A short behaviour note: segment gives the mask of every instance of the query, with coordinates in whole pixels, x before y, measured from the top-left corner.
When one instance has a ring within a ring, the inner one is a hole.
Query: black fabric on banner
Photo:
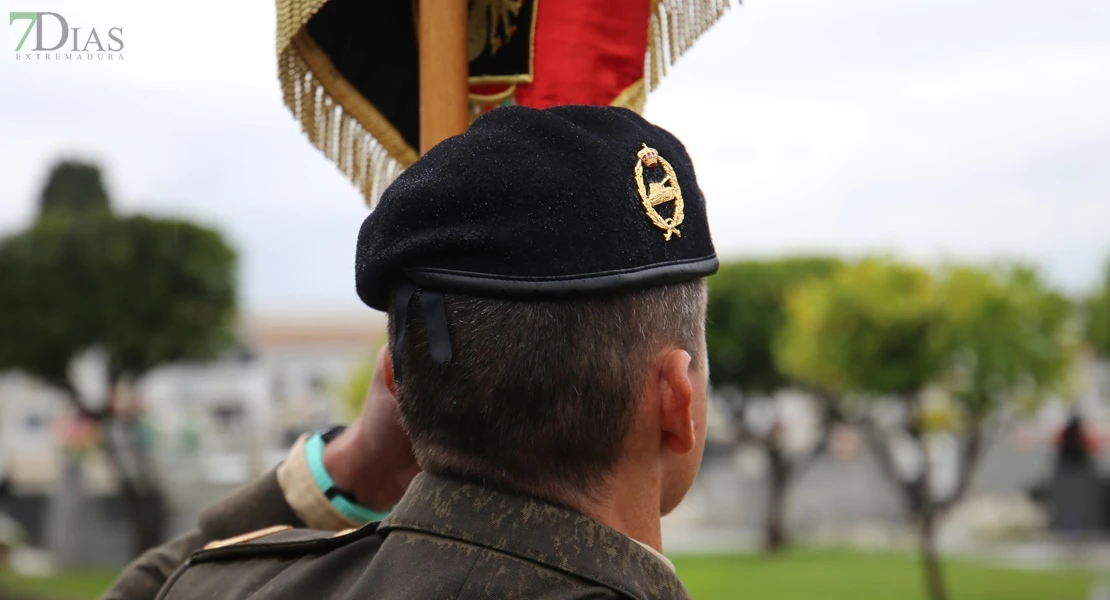
[[[412,1],[408,0],[395,0],[368,2],[364,0],[329,0],[307,24],[308,34],[347,81],[389,121],[413,150],[419,148],[419,107],[418,50]]]

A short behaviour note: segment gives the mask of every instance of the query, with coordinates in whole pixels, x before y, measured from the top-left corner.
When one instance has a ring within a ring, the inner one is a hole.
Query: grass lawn
[[[750,555],[699,556],[678,557],[674,560],[679,574],[695,600],[755,599],[788,600],[924,600],[923,576],[916,558],[910,554],[873,553],[833,550],[803,550],[772,558]],[[945,561],[946,574],[951,600],[1088,600],[1094,575],[1084,571],[1035,571],[998,568],[962,561]]]
[[[117,574],[115,571],[75,571],[47,578],[36,578],[22,577],[0,570],[0,599],[6,599],[9,593],[20,599],[25,595],[30,598],[41,598],[45,600],[93,600],[99,597],[114,580]]]
[[[679,574],[696,600],[923,600],[920,569],[915,559],[909,555],[828,550],[804,550],[773,558],[743,555],[677,557],[675,561]],[[1094,575],[1083,571],[1029,571],[995,568],[959,561],[946,563],[952,600],[1087,600]],[[63,600],[91,600],[96,598],[116,576],[114,572],[74,572],[47,579],[31,579],[0,572],[0,599],[8,592],[23,593],[44,599]]]

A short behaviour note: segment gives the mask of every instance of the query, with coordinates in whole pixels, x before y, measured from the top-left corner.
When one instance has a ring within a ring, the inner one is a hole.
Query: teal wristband
[[[367,523],[384,519],[390,511],[380,512],[374,511],[358,504],[337,486],[323,465],[323,453],[326,444],[321,433],[317,432],[311,435],[305,443],[306,460],[312,476],[319,489],[324,493],[333,507],[350,520],[361,523]]]

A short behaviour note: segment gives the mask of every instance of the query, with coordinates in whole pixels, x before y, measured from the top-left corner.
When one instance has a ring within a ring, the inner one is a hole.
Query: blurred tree
[[[1110,358],[1110,261],[1108,261],[1102,285],[1095,295],[1090,298],[1087,304],[1087,323],[1086,332],[1088,341],[1097,355]]]
[[[71,214],[108,213],[111,209],[109,196],[103,185],[99,168],[94,165],[75,161],[61,161],[52,168],[40,196],[39,203],[39,215],[46,215],[58,210]]]
[[[764,523],[764,547],[774,553],[789,543],[784,519],[790,484],[823,448],[835,414],[832,396],[809,385],[819,405],[815,408],[821,415],[821,441],[800,453],[785,447],[782,422],[774,398],[776,392],[792,384],[791,379],[781,371],[773,355],[773,342],[785,322],[784,300],[786,291],[796,284],[832,273],[841,264],[837,259],[825,257],[799,257],[765,261],[743,261],[724,264],[716,275],[709,280],[708,328],[706,333],[711,377],[714,386],[731,405],[734,427],[739,442],[756,446],[764,453],[768,467],[768,500]],[[763,427],[755,424],[750,413],[756,411],[774,413],[769,424]]]
[[[939,520],[965,495],[987,442],[988,417],[1013,411],[1059,389],[1069,371],[1074,345],[1068,340],[1070,310],[1067,301],[1046,287],[1031,269],[1016,267],[989,273],[962,266],[947,269],[939,281],[924,269],[873,258],[843,270],[830,279],[805,283],[789,295],[787,305],[788,322],[778,348],[785,370],[800,378],[848,393],[861,400],[860,420],[870,446],[886,476],[895,483],[918,526],[927,586],[933,600],[948,597],[934,540]],[[962,415],[952,432],[961,442],[955,488],[941,495],[932,481],[927,440],[930,422],[930,391],[942,393]],[[897,461],[892,450],[897,443],[912,451],[912,461]]]
[[[115,221],[116,237],[102,241],[100,267],[104,269],[99,300],[108,325],[100,340],[109,357],[109,373],[113,380],[138,377],[155,367],[170,362],[211,358],[233,344],[232,324],[236,306],[236,254],[219,232],[186,221],[133,216]]]
[[[165,516],[165,503],[150,454],[151,440],[140,420],[141,412],[124,392],[151,369],[168,362],[211,358],[231,340],[231,327],[236,304],[235,254],[219,233],[181,220],[156,219],[140,216],[118,218],[108,214],[70,213],[60,209],[43,214],[29,230],[0,240],[0,281],[5,281],[4,294],[0,295],[0,368],[22,369],[63,391],[79,412],[100,425],[103,449],[117,473],[132,523],[136,553],[161,541]],[[93,350],[104,357],[105,397],[91,397],[81,391],[71,375],[75,359]]]
[[[792,290],[787,299],[787,324],[776,351],[783,369],[794,377],[831,390],[879,395],[910,395],[920,390],[937,375],[941,361],[937,346],[931,338],[941,315],[940,292],[934,278],[924,269],[894,263],[884,259],[869,259],[839,271],[831,278],[808,282]]]
[[[785,322],[784,293],[797,283],[830,274],[841,265],[838,259],[827,257],[798,257],[764,261],[741,261],[723,264],[717,274],[709,280],[709,302],[707,318],[712,327],[707,331],[710,371],[715,384],[731,384],[752,392],[770,393],[789,384],[791,379],[779,369],[772,352],[772,342]]]
[[[939,340],[946,353],[946,376],[942,384],[959,402],[970,429],[999,408],[1032,408],[1047,395],[1067,390],[1078,345],[1073,319],[1074,309],[1068,298],[1046,286],[1034,269],[1018,265],[984,272],[964,265],[945,269],[943,283],[943,319]]]

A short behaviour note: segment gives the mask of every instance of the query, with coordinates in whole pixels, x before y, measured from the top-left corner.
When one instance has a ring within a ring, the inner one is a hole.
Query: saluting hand
[[[372,379],[363,408],[357,420],[325,448],[323,459],[325,467],[339,487],[354,494],[359,503],[373,510],[382,511],[389,509],[398,502],[420,469],[413,454],[411,443],[401,424],[398,403],[393,391],[393,372],[387,359],[388,347],[383,347],[377,355]]]

